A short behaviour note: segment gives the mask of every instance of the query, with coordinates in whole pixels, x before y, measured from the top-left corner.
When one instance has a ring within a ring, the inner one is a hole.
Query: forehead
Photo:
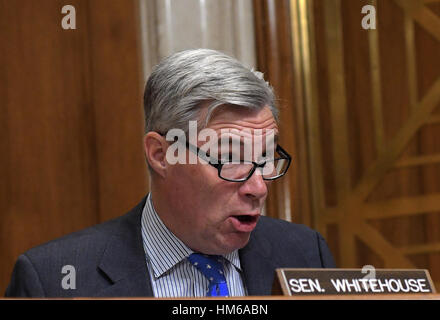
[[[223,106],[216,111],[208,123],[207,127],[217,131],[228,129],[245,130],[254,134],[264,134],[265,130],[269,129],[273,130],[277,135],[278,131],[278,126],[268,105],[260,109],[256,109],[240,108],[232,106]]]

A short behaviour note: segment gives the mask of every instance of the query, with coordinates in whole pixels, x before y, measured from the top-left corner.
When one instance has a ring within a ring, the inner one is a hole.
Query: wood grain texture
[[[308,189],[311,224],[326,237],[340,267],[361,267],[369,263],[377,267],[429,268],[435,282],[440,283],[440,201],[439,195],[440,167],[439,123],[440,97],[440,44],[439,40],[440,1],[402,0],[384,1],[366,0],[356,1],[344,0],[314,1],[290,0],[294,67],[293,106],[293,113],[303,112],[305,124],[302,136],[295,132],[295,147],[299,159],[305,159],[307,185],[299,178],[297,189]],[[271,13],[270,1],[256,2],[260,4],[260,28],[257,34],[260,43],[266,43],[258,51],[260,65],[276,78],[280,71],[276,60],[267,47],[280,51],[281,46],[277,41],[281,32],[269,32],[277,23],[265,20],[283,18]],[[363,5],[375,5],[377,15],[377,30],[364,30],[361,26]],[[274,211],[278,208],[271,202]]]
[[[143,128],[142,89],[141,83],[142,75],[137,10],[136,1],[122,1],[94,0],[89,2],[89,16],[90,26],[89,39],[92,81],[91,86],[93,90],[92,100],[95,122],[96,147],[97,157],[97,169],[99,188],[99,202],[100,222],[113,218],[130,209],[147,193],[147,173],[142,143]]]
[[[322,172],[321,176],[310,181],[314,226],[327,235],[327,239],[340,267],[360,267],[366,264],[373,264],[377,267],[408,267],[429,268],[434,280],[439,282],[440,236],[439,160],[440,148],[437,137],[439,136],[438,113],[440,102],[440,68],[438,60],[440,45],[437,25],[440,21],[440,2],[430,1],[429,6],[420,0],[366,1],[333,0],[329,1],[311,1],[306,15],[307,27],[302,30],[302,37],[308,36],[310,50],[300,49],[301,54],[310,56],[309,62],[299,66],[315,80],[302,81],[305,85],[317,84],[317,98],[304,100],[305,110],[319,110],[319,121],[309,118],[306,126],[321,134],[319,143],[310,134],[305,142],[319,159],[309,160],[311,172]],[[378,29],[368,31],[361,28],[361,8],[368,4],[376,5]],[[322,188],[325,196],[324,200],[314,190]],[[301,5],[302,0],[292,0],[290,4]],[[347,178],[351,181],[347,190]]]
[[[1,158],[0,167],[0,290],[2,295],[10,278],[13,265],[19,254],[36,245],[122,214],[139,201],[146,190],[146,174],[142,152],[142,114],[140,84],[140,67],[137,40],[135,1],[69,1],[76,9],[76,30],[62,30],[61,24],[63,1],[46,0],[37,2],[32,0],[6,1],[0,2],[0,55],[1,59],[0,80],[0,123],[2,130],[0,137]]]
[[[291,38],[290,12],[289,1],[281,1],[267,0],[263,1],[255,0],[254,4],[258,69],[264,73],[266,79],[273,87],[276,94],[280,110],[280,143],[293,157],[292,165],[287,175],[281,179],[273,183],[266,205],[267,215],[301,223],[309,223],[311,219],[307,189],[300,189],[299,185],[307,184],[307,177],[303,173],[307,174],[307,161],[299,161],[300,156],[306,156],[305,152],[299,152],[299,148],[305,145],[298,145],[297,140],[302,138],[303,115],[299,109],[295,108],[295,99],[300,99],[300,94],[295,88],[293,57]]]

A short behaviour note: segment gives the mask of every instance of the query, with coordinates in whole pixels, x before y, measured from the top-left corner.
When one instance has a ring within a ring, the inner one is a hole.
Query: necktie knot
[[[222,260],[222,256],[199,254],[201,253],[192,253],[188,258],[191,264],[197,268],[209,281],[208,296],[228,296],[229,294],[226,281],[224,274]]]

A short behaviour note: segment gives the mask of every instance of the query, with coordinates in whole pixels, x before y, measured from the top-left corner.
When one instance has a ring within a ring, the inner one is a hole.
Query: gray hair
[[[178,52],[162,60],[153,70],[146,84],[144,96],[145,132],[154,131],[164,134],[173,128],[178,128],[187,133],[189,120],[197,120],[200,116],[201,106],[204,102],[208,102],[208,111],[203,125],[199,123],[199,129],[205,128],[214,110],[221,105],[232,105],[254,109],[260,109],[267,105],[271,110],[274,117],[278,122],[278,111],[275,101],[273,90],[269,84],[264,80],[262,73],[248,69],[238,61],[218,51],[207,49],[196,49]]]

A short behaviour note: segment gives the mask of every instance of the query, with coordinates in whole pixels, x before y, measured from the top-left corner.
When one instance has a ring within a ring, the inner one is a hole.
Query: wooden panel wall
[[[301,92],[297,90],[295,84],[300,80],[294,70],[294,53],[292,49],[289,4],[289,0],[254,0],[255,26],[257,50],[257,64],[258,68],[273,87],[277,96],[278,104],[280,111],[280,144],[291,154],[293,161],[288,173],[283,178],[273,182],[266,204],[266,215],[300,223],[310,224],[310,202],[308,188],[304,188],[308,183],[308,176],[301,173],[308,171],[308,163],[305,157],[307,152],[302,148],[306,146],[295,142],[305,140],[302,116],[303,109],[295,107],[295,103],[302,100]]]
[[[261,18],[259,32],[271,40],[258,41],[260,58],[265,61],[270,74],[275,70],[283,70],[283,74],[292,73],[298,81],[294,82],[291,116],[281,119],[302,127],[292,128],[297,159],[306,162],[307,171],[300,171],[295,174],[307,176],[308,185],[299,183],[295,190],[308,188],[311,225],[326,235],[339,267],[361,267],[369,263],[377,267],[406,268],[427,268],[439,287],[440,276],[440,59],[440,0],[358,0],[290,0],[289,5],[292,50],[267,45],[281,34],[266,35],[273,25],[286,20],[284,12],[275,14],[271,25]],[[375,5],[377,12],[377,30],[364,30],[361,26],[363,5]],[[267,56],[267,51],[273,51],[280,57],[291,56],[294,62],[293,66]],[[256,6],[281,6],[277,1],[255,1]],[[302,118],[292,120],[294,114]],[[303,140],[297,130],[303,131]]]
[[[139,52],[136,1],[80,0],[63,1],[51,0],[38,1],[28,0],[9,1],[0,0],[0,126],[1,130],[0,143],[0,294],[4,293],[15,261],[19,254],[34,246],[63,235],[123,214],[138,202],[145,193],[147,188],[146,171],[142,148],[143,125],[140,57]],[[76,8],[76,30],[62,30],[61,25],[61,8],[68,3]]]

